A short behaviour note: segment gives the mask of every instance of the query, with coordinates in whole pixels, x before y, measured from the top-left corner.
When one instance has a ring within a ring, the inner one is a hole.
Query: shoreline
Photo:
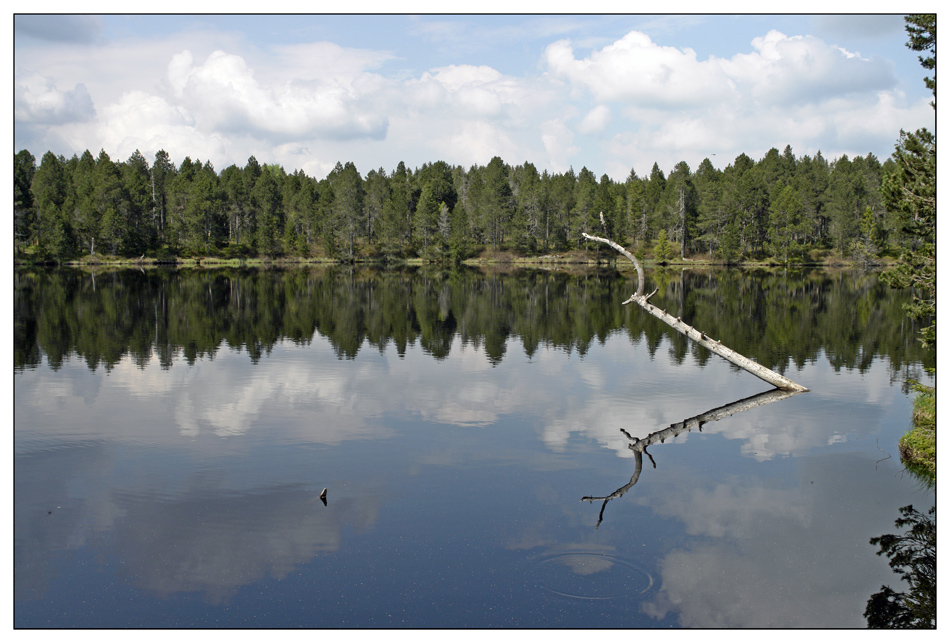
[[[81,258],[56,261],[31,261],[20,257],[14,259],[14,268],[41,266],[50,267],[115,267],[119,268],[194,267],[266,267],[350,265],[391,267],[410,266],[444,266],[448,265],[416,258],[387,261],[381,258],[364,258],[348,262],[325,257],[246,257],[230,258],[210,256],[192,257],[150,257],[126,258],[87,255]],[[734,262],[706,259],[678,259],[659,262],[649,258],[641,260],[644,265],[653,268],[737,268],[834,269],[844,268],[878,270],[888,267],[893,261],[883,259],[866,266],[860,262],[836,257],[827,257],[820,260],[783,263],[776,260],[749,260]],[[547,255],[536,257],[522,257],[504,254],[500,256],[483,256],[462,260],[457,265],[474,267],[493,266],[508,266],[516,268],[544,268],[607,267],[633,270],[633,266],[627,262],[581,254]]]

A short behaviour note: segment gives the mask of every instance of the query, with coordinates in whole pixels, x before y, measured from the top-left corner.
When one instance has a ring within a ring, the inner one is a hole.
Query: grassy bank
[[[907,469],[919,477],[935,484],[936,476],[936,398],[935,388],[915,384],[917,394],[914,400],[913,423],[912,429],[902,437],[899,443],[901,458]]]
[[[193,267],[255,266],[340,263],[337,259],[325,255],[319,249],[306,256],[287,255],[277,256],[256,255],[242,246],[229,246],[207,255],[177,254],[172,248],[164,247],[140,256],[126,257],[98,253],[57,259],[35,254],[34,247],[15,252],[14,263],[20,265],[130,266],[135,267],[161,265]],[[814,250],[802,259],[786,264],[774,258],[764,257],[753,258],[749,257],[733,262],[726,262],[706,254],[696,254],[683,258],[674,256],[660,262],[648,248],[633,247],[632,250],[644,266],[698,267],[736,266],[758,268],[762,267],[773,268],[884,268],[893,262],[893,256],[879,257],[871,266],[828,250]],[[494,266],[501,265],[550,268],[555,267],[600,266],[631,266],[628,261],[609,249],[578,249],[540,254],[522,254],[513,250],[484,248],[460,262],[471,266]],[[365,247],[351,261],[362,264],[384,264],[423,265],[430,262],[418,257],[385,257]]]

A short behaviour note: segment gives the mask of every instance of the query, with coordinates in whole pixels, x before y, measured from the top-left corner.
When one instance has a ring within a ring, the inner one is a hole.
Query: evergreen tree
[[[635,245],[645,242],[649,235],[644,180],[640,179],[632,168],[624,185],[627,222],[627,228]]]
[[[422,189],[414,215],[413,230],[414,238],[420,249],[421,256],[427,256],[430,244],[438,226],[442,203],[436,200],[432,186],[427,184]]]
[[[668,226],[668,220],[662,204],[663,198],[666,188],[666,178],[663,172],[655,162],[649,177],[644,186],[644,211],[646,224],[640,227],[645,230],[648,236],[643,241],[648,241],[661,230],[665,230]]]
[[[36,159],[28,150],[24,149],[14,155],[14,245],[17,250],[28,245],[35,236],[35,223],[36,215],[31,186],[36,170]]]
[[[686,257],[689,240],[694,233],[696,215],[695,210],[696,194],[690,169],[686,162],[680,161],[674,168],[666,182],[664,201],[667,212],[666,219],[668,227],[668,236],[679,241],[679,253],[682,259]]]
[[[356,249],[360,231],[366,228],[363,222],[363,205],[364,191],[362,179],[352,161],[342,165],[338,162],[328,177],[333,193],[333,198],[331,204],[332,232],[337,238],[332,244],[336,251],[337,257],[345,261],[353,261],[356,256]]]
[[[653,249],[654,260],[661,264],[667,263],[673,257],[674,249],[667,236],[666,230],[661,228],[657,235],[656,242]]]
[[[95,251],[95,239],[99,234],[102,210],[96,200],[97,182],[96,168],[97,162],[88,149],[78,159],[70,160],[71,169],[68,173],[70,178],[67,202],[65,206],[65,213],[75,234],[74,242],[80,249],[91,253]]]
[[[281,197],[278,184],[273,172],[261,171],[250,193],[250,201],[256,214],[256,225],[255,246],[257,252],[266,256],[272,256],[281,254],[282,248],[281,239],[284,226]]]
[[[572,168],[566,172],[551,177],[548,193],[550,201],[550,224],[551,230],[549,234],[554,250],[567,250],[578,247],[580,239],[569,236],[570,230],[570,221],[571,213],[574,208],[576,176]]]
[[[595,208],[595,203],[597,199],[598,187],[596,176],[587,167],[583,167],[578,174],[574,189],[574,206],[572,211],[569,233],[570,237],[579,241],[582,239],[581,233],[603,232],[600,222],[599,213]]]
[[[224,209],[224,213],[227,223],[227,236],[230,243],[237,245],[243,243],[247,244],[251,236],[246,228],[248,217],[248,198],[245,186],[243,173],[242,169],[233,164],[223,170],[219,178],[219,184],[222,194]]]
[[[63,209],[67,196],[67,178],[65,172],[65,160],[48,151],[43,157],[32,182],[32,192],[37,211],[36,238],[39,254],[55,257],[61,257],[71,251],[71,232]]]
[[[534,253],[540,245],[542,234],[541,230],[545,216],[541,177],[533,163],[526,163],[512,170],[513,195],[515,202],[515,209],[511,229],[513,246],[521,253],[530,254]]]
[[[167,220],[168,196],[168,183],[175,174],[176,169],[167,152],[160,150],[156,153],[150,173],[153,209],[153,221],[158,237],[161,242],[165,241],[165,228]]]
[[[157,239],[157,230],[151,217],[152,210],[151,183],[148,162],[138,149],[120,167],[124,192],[128,200],[128,224],[130,229],[128,249],[135,252],[143,252],[149,248],[155,247]]]
[[[908,314],[915,319],[930,319],[931,323],[921,330],[921,341],[926,346],[935,344],[936,338],[936,136],[925,128],[912,133],[902,131],[892,157],[894,163],[891,170],[883,179],[881,189],[885,207],[897,214],[911,242],[901,255],[899,264],[884,276],[894,287],[914,287],[914,303],[908,307]],[[936,16],[915,14],[906,18],[906,28],[910,37],[908,47],[916,51],[929,52],[930,56],[921,56],[920,60],[925,69],[934,71],[933,77],[925,79],[927,86],[932,89],[936,100]]]
[[[364,182],[365,187],[364,206],[364,219],[366,227],[364,234],[368,244],[377,244],[379,233],[378,229],[383,216],[383,212],[392,195],[389,179],[383,167],[377,170],[372,170],[368,173]]]
[[[905,17],[905,29],[909,36],[907,47],[918,52],[924,52],[929,55],[917,56],[923,68],[929,71],[933,71],[933,75],[924,77],[925,85],[932,91],[934,98],[932,105],[936,109],[936,14],[912,14]]]
[[[721,238],[725,231],[726,219],[723,204],[722,172],[713,166],[709,159],[705,158],[700,164],[693,178],[697,196],[696,211],[696,220],[697,244],[711,256],[717,251]]]
[[[507,225],[511,218],[514,210],[514,197],[508,177],[508,168],[499,156],[494,156],[484,170],[484,189],[481,195],[479,211],[483,221],[482,225],[494,249],[498,249],[502,244]]]
[[[770,237],[770,250],[772,255],[780,259],[787,264],[792,254],[801,254],[802,219],[803,207],[797,190],[790,185],[786,185],[778,191],[776,198],[771,201],[770,209],[769,228],[771,232]]]
[[[802,202],[806,238],[812,247],[827,247],[829,236],[828,188],[830,183],[830,166],[819,151],[814,157],[804,156],[800,160],[795,172],[795,181],[798,185]]]

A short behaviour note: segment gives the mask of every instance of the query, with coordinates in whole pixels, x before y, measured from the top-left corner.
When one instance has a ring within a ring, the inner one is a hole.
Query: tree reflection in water
[[[672,424],[668,427],[650,434],[642,439],[634,437],[621,427],[620,431],[632,442],[628,447],[635,455],[635,470],[629,482],[609,495],[600,497],[586,496],[580,500],[591,502],[599,499],[603,502],[595,529],[600,526],[607,503],[611,500],[622,496],[637,483],[642,470],[642,454],[646,453],[655,469],[656,464],[652,456],[646,451],[647,447],[677,436],[683,432],[696,428],[701,432],[704,424],[737,414],[741,412],[772,403],[803,393],[805,391],[789,391],[776,389],[749,397],[715,408],[682,421]]]
[[[868,600],[864,615],[870,628],[936,628],[936,507],[932,507],[926,516],[910,506],[900,508],[901,517],[894,522],[898,528],[910,527],[902,534],[887,534],[871,539],[870,544],[879,546],[878,556],[886,553],[891,567],[909,586],[906,592],[897,592],[885,585]]]
[[[910,505],[900,508],[901,517],[894,522],[897,528],[907,528],[902,534],[887,534],[870,539],[870,543],[879,547],[878,555],[887,555],[890,566],[908,586],[906,591],[897,591],[886,585],[868,599],[864,614],[869,628],[936,628],[936,507],[931,507],[926,516]],[[602,501],[595,529],[600,527],[608,501],[624,496],[637,482],[642,472],[643,454],[647,455],[655,469],[657,464],[646,448],[694,429],[702,430],[703,425],[754,408],[782,400],[802,393],[797,391],[784,391],[776,389],[734,402],[670,425],[641,439],[630,435],[624,428],[619,429],[631,442],[628,447],[635,455],[635,470],[629,481],[611,494],[604,496],[584,496],[580,501]]]

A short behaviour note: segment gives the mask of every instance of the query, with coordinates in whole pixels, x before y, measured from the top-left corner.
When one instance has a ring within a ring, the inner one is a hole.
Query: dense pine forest
[[[722,171],[706,159],[695,169],[680,161],[667,175],[656,163],[644,177],[632,170],[623,183],[585,168],[554,175],[527,162],[512,167],[497,156],[484,166],[460,167],[437,161],[411,170],[401,163],[393,170],[375,169],[362,176],[353,163],[339,163],[322,181],[251,157],[243,167],[232,165],[218,173],[211,163],[186,157],[178,163],[160,150],[150,163],[138,150],[125,161],[114,161],[104,150],[67,159],[47,151],[38,162],[27,149],[15,154],[14,175],[15,248],[19,260],[56,261],[90,255],[162,259],[195,256],[282,258],[324,258],[342,261],[395,261],[413,258],[451,264],[477,256],[541,256],[581,251],[604,252],[582,239],[581,232],[604,233],[599,214],[603,213],[608,235],[657,262],[685,258],[723,263],[758,260],[788,263],[841,259],[866,265],[885,255],[898,256],[912,240],[882,202],[881,184],[894,170],[894,160],[879,161],[873,154],[827,160],[821,155],[796,157],[788,145],[781,153],[775,147],[757,161],[742,153]]]

